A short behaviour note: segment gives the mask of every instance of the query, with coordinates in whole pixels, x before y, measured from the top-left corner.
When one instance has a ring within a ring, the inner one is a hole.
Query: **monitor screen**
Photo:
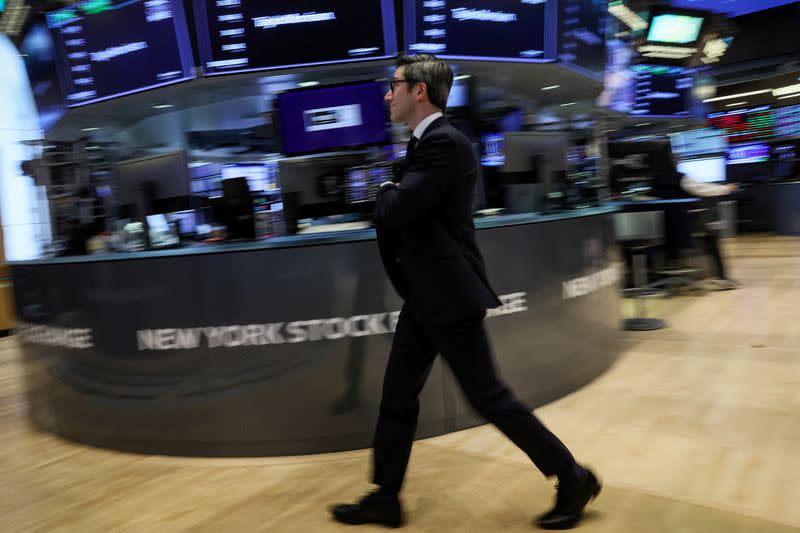
[[[194,78],[192,52],[181,0],[86,0],[47,14],[47,21],[55,46],[59,77],[69,106],[78,106]]]
[[[635,93],[633,107],[629,113],[637,116],[658,117],[687,117],[691,115],[694,80],[691,72],[684,68],[672,66],[637,65],[632,68],[634,76]]]
[[[726,135],[728,142],[732,144],[769,138],[775,134],[775,112],[766,105],[754,108],[746,108],[733,111],[713,113],[708,115],[709,121],[713,127],[723,131]]]
[[[669,135],[673,154],[683,157],[711,154],[720,154],[726,152],[728,145],[724,135],[718,130],[711,128],[702,128],[698,129],[680,132]]]
[[[346,170],[345,185],[345,199],[346,203],[351,204],[371,202],[375,201],[376,194],[378,189],[382,183],[393,180],[393,174],[391,165],[384,164],[354,167]]]
[[[606,62],[606,28],[608,19],[607,2],[595,0],[562,0],[558,3],[560,8],[559,19],[560,49],[558,57],[560,61],[570,63],[585,70],[594,75],[601,76],[605,70]]]
[[[223,180],[239,177],[243,177],[247,179],[248,186],[251,192],[268,192],[278,188],[277,177],[277,162],[272,162],[268,163],[264,162],[259,162],[255,163],[242,163],[226,164],[222,165],[221,176]]]
[[[697,16],[691,16],[679,14],[660,14],[654,16],[651,21],[647,41],[674,44],[689,44],[694,43],[699,39],[701,30],[704,22],[704,18]]]
[[[726,157],[716,157],[712,158],[689,159],[678,162],[678,171],[697,181],[709,183],[717,182],[725,182],[727,178],[726,169]]]
[[[189,235],[197,232],[197,213],[193,210],[186,210],[184,211],[169,213],[165,216],[169,222],[177,224],[179,233],[181,235]]]
[[[732,165],[742,164],[763,163],[769,162],[770,158],[770,147],[765,144],[753,144],[731,147],[728,151],[727,160],[727,164]]]
[[[481,157],[481,166],[500,167],[505,164],[504,145],[504,134],[500,133],[482,134],[481,143],[483,147]]]
[[[190,190],[188,167],[185,152],[177,151],[148,157],[114,163],[113,172],[117,187],[118,200],[120,204],[133,204],[141,202],[146,199],[165,199],[189,196]]]
[[[800,105],[792,105],[794,106],[781,107],[775,109],[776,130],[776,135],[781,136],[795,136],[800,135]]]
[[[537,62],[555,60],[555,25],[548,22],[557,19],[556,0],[463,0],[457,3],[443,0],[405,0],[406,42],[409,53],[432,53],[445,58],[478,59],[494,59],[514,61]]]
[[[387,112],[383,99],[385,89],[383,85],[375,82],[364,82],[355,84],[291,91],[279,94],[277,98],[278,119],[283,153],[292,155],[325,151],[338,148],[383,144],[389,142],[389,132],[386,126]]]
[[[206,75],[353,61],[360,61],[391,57],[397,55],[397,43],[393,0],[272,0],[195,0],[196,23],[201,64]]]

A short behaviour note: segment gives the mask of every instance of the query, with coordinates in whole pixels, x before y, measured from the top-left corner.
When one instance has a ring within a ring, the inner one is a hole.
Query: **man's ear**
[[[416,96],[422,96],[422,95],[427,93],[427,85],[423,82],[419,82],[416,87]]]

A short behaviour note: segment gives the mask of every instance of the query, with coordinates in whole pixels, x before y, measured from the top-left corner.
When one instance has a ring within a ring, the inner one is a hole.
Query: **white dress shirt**
[[[420,140],[422,136],[431,123],[437,119],[443,116],[443,112],[435,112],[430,115],[421,121],[414,130],[412,136],[417,138],[417,140]]]

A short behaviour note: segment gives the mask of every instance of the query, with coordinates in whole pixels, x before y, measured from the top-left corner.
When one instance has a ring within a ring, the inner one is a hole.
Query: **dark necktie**
[[[406,161],[410,161],[412,159],[414,151],[418,142],[418,141],[417,137],[412,135],[412,136],[407,146],[406,155]]]

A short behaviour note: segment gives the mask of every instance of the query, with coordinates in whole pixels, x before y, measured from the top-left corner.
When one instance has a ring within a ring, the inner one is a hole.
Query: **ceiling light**
[[[795,94],[783,96],[778,97],[779,101],[780,99],[784,99],[800,97],[800,93],[796,93],[798,94]]]
[[[636,13],[629,8],[621,1],[616,1],[609,4],[608,11],[610,13],[635,31],[644,30],[650,25]]]
[[[716,97],[703,100],[704,103],[734,99],[755,95],[767,93],[774,91],[771,89],[766,89],[764,90],[760,90],[743,93],[740,93],[732,95]]]
[[[749,102],[745,101],[741,101],[743,102],[738,102],[734,103],[726,104],[726,107],[734,107],[747,104]]]
[[[782,87],[772,90],[774,96],[778,97],[782,96],[796,93],[800,92],[800,84],[796,84],[788,86]]]
[[[319,85],[321,83],[318,81],[307,81],[303,82],[299,82],[297,85],[301,88],[311,87]]]
[[[541,88],[541,91],[547,91],[554,90],[560,88],[560,85],[556,84],[557,85],[552,85],[544,87]]]
[[[89,127],[85,128],[82,128],[81,131],[86,132],[91,132],[96,131],[100,129],[99,127]]]
[[[576,102],[566,102],[568,103],[564,103],[560,104],[561,107],[565,107],[575,105],[578,103]]]
[[[464,75],[459,75],[454,77],[454,80],[462,80],[467,79],[471,77],[471,75],[467,74],[462,74]]]
[[[641,123],[636,125],[636,127],[640,127],[652,125],[652,123],[647,122],[645,123]]]
[[[166,104],[157,104],[152,106],[153,109],[165,109],[172,108],[175,106],[172,104],[168,104],[164,103]]]

